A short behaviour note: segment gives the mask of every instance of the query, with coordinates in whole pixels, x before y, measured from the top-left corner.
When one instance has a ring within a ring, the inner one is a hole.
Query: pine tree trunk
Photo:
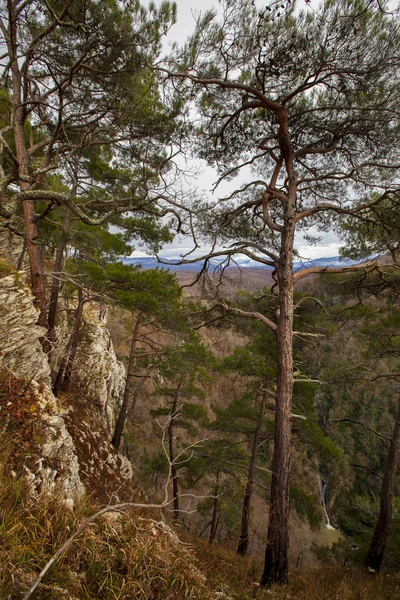
[[[27,248],[26,239],[24,239],[23,247],[20,255],[18,260],[17,267],[16,267],[18,271],[21,270],[22,270]]]
[[[68,357],[66,365],[64,378],[62,383],[61,388],[64,392],[68,391],[71,378],[73,365],[77,351],[79,339],[79,333],[80,327],[82,320],[83,306],[85,302],[83,298],[83,293],[81,288],[78,288],[78,311],[76,317],[76,326],[74,329],[72,336],[71,348]]]
[[[54,265],[54,274],[51,288],[49,305],[48,316],[48,335],[47,335],[50,346],[49,353],[51,353],[52,346],[51,345],[54,340],[54,333],[55,327],[59,293],[60,287],[60,280],[59,280],[63,265],[64,252],[65,248],[65,244],[62,244],[57,247]]]
[[[208,542],[210,546],[214,541],[217,532],[220,516],[220,511],[218,511],[219,505],[218,490],[219,492],[219,478],[220,474],[219,469],[217,472],[215,489],[214,490],[214,497],[212,517],[210,531],[210,533]]]
[[[386,544],[390,531],[392,520],[392,505],[394,493],[394,484],[399,460],[400,442],[400,398],[399,403],[398,410],[390,444],[385,470],[383,478],[380,499],[380,510],[373,537],[365,561],[365,566],[377,572],[379,572],[383,558]]]
[[[290,470],[291,458],[291,439],[293,384],[293,297],[294,287],[292,267],[295,225],[294,224],[294,206],[295,196],[285,204],[284,215],[284,226],[281,235],[281,243],[280,256],[277,272],[279,288],[279,305],[280,309],[276,331],[278,368],[277,387],[275,411],[275,424],[274,447],[268,529],[264,568],[260,585],[270,585],[275,583],[284,584],[288,581],[288,550],[289,542],[288,531],[289,509]]]
[[[49,355],[52,349],[52,344],[54,341],[54,334],[57,312],[60,287],[60,278],[63,267],[66,244],[64,240],[57,246],[56,251],[54,266],[53,268],[54,272],[51,289],[47,322],[48,320],[48,332],[47,337],[49,344]],[[70,224],[70,220],[71,218],[69,210],[65,217],[63,228],[65,233]]]
[[[42,251],[38,239],[38,232],[37,225],[32,221],[35,215],[34,200],[24,200],[22,204],[24,219],[25,238],[27,251],[29,258],[30,270],[32,289],[35,300],[35,305],[39,309],[38,326],[47,327],[47,316],[44,273]],[[16,133],[16,142],[18,138],[17,148],[21,148],[17,152],[20,167],[19,174],[23,176],[28,174],[27,162],[24,157],[20,157],[23,149],[19,139],[23,134],[23,127],[21,132]],[[27,190],[29,185],[21,181],[20,186],[21,190]]]
[[[25,141],[25,134],[24,127],[26,115],[25,108],[23,104],[23,81],[19,66],[17,49],[18,45],[16,22],[18,18],[16,9],[16,5],[9,3],[10,11],[9,16],[11,24],[9,34],[6,38],[9,55],[12,59],[10,67],[12,80],[13,122],[14,137],[16,156],[18,163],[19,186],[22,192],[27,191],[30,186],[28,181],[29,173],[29,159]],[[39,311],[38,325],[45,327],[47,326],[46,316],[47,318],[43,257],[38,239],[38,229],[34,221],[35,211],[34,201],[26,198],[22,203],[26,247],[29,258],[32,289],[35,300],[35,304]]]
[[[139,312],[135,325],[132,337],[129,361],[124,393],[123,399],[111,444],[117,449],[119,449],[125,424],[128,413],[129,403],[133,389],[134,375],[134,371],[136,359],[136,348],[141,318],[141,314]]]
[[[254,434],[248,476],[244,499],[242,513],[241,528],[237,553],[241,555],[245,555],[248,547],[249,529],[249,522],[251,503],[254,485],[254,481],[257,458],[263,419],[267,395],[267,391],[268,379],[265,383],[266,388],[265,389],[261,401],[259,414],[256,427]]]
[[[83,311],[84,301],[81,287],[78,290],[78,305],[75,312],[74,326],[66,348],[57,374],[53,386],[53,392],[56,398],[61,390],[65,391],[68,389],[71,372],[78,344],[79,334]]]
[[[169,456],[171,468],[171,476],[173,491],[173,520],[176,521],[179,519],[180,507],[179,496],[178,473],[177,465],[174,463],[175,459],[174,428],[174,419],[178,406],[179,397],[182,384],[182,379],[181,379],[176,390],[173,401],[170,413],[170,417],[168,429]]]

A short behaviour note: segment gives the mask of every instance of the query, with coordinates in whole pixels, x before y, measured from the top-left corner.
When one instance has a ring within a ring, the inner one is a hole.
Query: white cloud
[[[339,243],[333,243],[322,245],[315,246],[299,245],[295,248],[298,250],[300,257],[304,260],[311,260],[319,258],[335,257],[340,255],[340,249],[344,244],[337,242]]]

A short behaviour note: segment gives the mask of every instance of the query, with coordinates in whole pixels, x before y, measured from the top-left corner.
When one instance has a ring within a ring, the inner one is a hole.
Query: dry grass
[[[217,544],[210,545],[206,541],[196,544],[195,549],[201,570],[205,575],[215,589],[237,600],[242,600],[254,598],[254,593],[261,575],[261,562],[253,558],[245,557],[240,557],[234,552]]]
[[[32,596],[36,600],[140,600],[211,599],[215,597],[198,568],[196,560],[190,548],[181,542],[175,534],[160,518],[160,512],[147,510],[141,513],[136,510],[107,514],[90,524],[54,564]],[[32,460],[36,441],[42,441],[44,433],[35,404],[29,394],[27,383],[15,378],[6,371],[0,371],[0,600],[16,600],[32,586],[41,570],[63,544],[84,521],[98,510],[99,506],[87,498],[71,512],[60,500],[37,500],[29,494],[29,484],[24,474],[24,464]]]
[[[110,514],[91,524],[52,567],[33,596],[37,600],[175,600],[196,599],[203,600],[224,599],[245,600],[250,598],[285,600],[400,600],[400,576],[370,576],[360,570],[326,566],[317,569],[291,570],[289,586],[261,589],[257,586],[262,570],[261,561],[250,558],[241,558],[231,551],[218,546],[198,545],[195,556],[191,547],[182,543],[155,511],[152,515],[132,511],[128,513]],[[26,393],[26,384],[4,372],[0,388],[3,420],[0,441],[0,600],[15,600],[32,585],[41,569],[76,529],[100,507],[87,499],[70,512],[60,501],[39,502],[30,497],[28,485],[20,470],[11,473],[16,461],[21,466],[37,433],[35,426],[36,407]],[[24,432],[30,440],[28,447],[21,446],[20,430],[25,427]]]
[[[290,576],[290,583],[279,590],[275,588],[271,591],[275,600],[285,600],[289,598],[293,600],[395,600],[400,598],[400,580],[397,576],[391,577],[384,575],[379,576],[371,575],[360,569],[348,569],[327,565],[318,568],[292,572]],[[257,596],[260,600],[270,598],[272,594],[262,591]]]
[[[0,366],[0,435],[7,436],[8,444],[8,454],[14,469],[18,472],[23,472],[23,466],[32,463],[35,459],[35,452],[43,440],[45,433],[40,417],[41,409],[32,393],[29,382],[16,377],[4,367]]]
[[[196,552],[202,571],[213,586],[226,594],[234,600],[249,600],[255,598],[259,600],[400,600],[400,575],[391,575],[383,574],[379,576],[371,575],[360,569],[326,565],[316,568],[292,569],[289,576],[289,584],[284,586],[274,586],[270,588],[260,588],[258,584],[262,571],[262,562],[251,557],[241,558],[233,552],[216,545],[211,547],[204,543],[196,546]]]
[[[87,528],[51,569],[33,596],[37,600],[126,600],[130,599],[153,600],[217,599],[248,600],[255,598],[261,600],[393,600],[400,599],[400,576],[370,576],[360,570],[326,566],[317,569],[291,570],[289,585],[263,589],[258,587],[262,566],[261,561],[250,557],[240,558],[234,553],[217,545],[210,547],[206,544],[197,545],[195,556],[190,546],[183,544],[169,527],[155,517],[131,513],[109,514]],[[29,498],[24,480],[7,475],[7,470],[3,467],[0,478],[0,600],[15,600],[30,587],[40,570],[71,533],[98,508],[86,500],[71,513],[59,502],[38,503]],[[8,454],[3,447],[3,457]]]
[[[171,529],[157,518],[150,518],[131,513],[108,513],[96,522],[91,524],[52,567],[32,597],[37,600],[80,599],[116,600],[139,599],[160,600],[190,599],[210,599],[214,597],[198,567],[190,548],[181,543]],[[70,513],[59,501],[40,503],[29,498],[23,479],[9,477],[4,468],[0,480],[0,598],[11,600],[21,598],[21,593],[26,592],[33,583],[42,568],[68,537],[90,515],[98,508],[87,500]]]

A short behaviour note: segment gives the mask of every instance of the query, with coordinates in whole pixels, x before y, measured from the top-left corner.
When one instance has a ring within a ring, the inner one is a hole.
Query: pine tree
[[[315,265],[294,273],[295,233],[319,223],[322,230],[339,215],[360,214],[386,202],[394,204],[398,194],[395,176],[400,154],[397,135],[399,90],[396,73],[399,67],[400,41],[398,26],[394,19],[369,3],[343,0],[323,4],[318,10],[295,12],[295,5],[288,4],[273,11],[267,6],[261,10],[250,0],[225,3],[221,17],[209,12],[200,18],[194,35],[174,64],[170,61],[165,69],[167,76],[181,82],[182,91],[196,98],[196,123],[193,127],[198,154],[219,170],[218,183],[229,180],[250,164],[253,178],[217,202],[187,207],[202,233],[214,250],[217,245],[224,247],[203,257],[243,254],[273,269],[280,308],[272,319],[252,313],[243,316],[261,320],[276,335],[278,372],[275,418],[275,435],[269,523],[262,585],[287,582],[288,573],[288,534],[293,386],[294,382],[293,345],[294,284],[305,276],[325,270]],[[378,196],[365,199],[365,187]]]
[[[173,495],[173,514],[174,520],[178,520],[180,516],[179,473],[188,461],[187,449],[200,440],[192,439],[199,435],[199,427],[204,427],[208,421],[207,412],[199,402],[204,398],[205,393],[200,385],[208,380],[207,367],[212,366],[213,358],[209,350],[204,346],[196,332],[192,331],[187,332],[177,336],[174,346],[165,347],[162,352],[163,360],[159,367],[159,372],[163,380],[162,384],[156,389],[155,394],[164,398],[165,406],[151,411],[153,416],[167,415],[166,428]],[[179,429],[186,431],[188,439],[182,446],[178,447],[176,433]],[[192,401],[197,398],[197,402]]]
[[[152,3],[147,11],[139,3],[93,2],[44,3],[38,0],[21,4],[4,1],[0,7],[0,34],[4,51],[5,67],[2,72],[1,83],[3,95],[7,99],[1,147],[2,157],[0,213],[7,225],[22,207],[24,237],[29,258],[33,291],[40,314],[39,325],[47,326],[46,290],[42,247],[40,235],[40,222],[62,206],[83,222],[93,225],[109,222],[112,215],[135,211],[148,211],[154,215],[157,195],[152,196],[150,188],[155,179],[166,166],[166,155],[163,146],[173,130],[179,102],[168,108],[161,100],[156,79],[149,68],[160,49],[161,36],[175,20],[175,6],[164,1],[158,10]],[[107,155],[108,167],[93,176],[87,154],[99,152]],[[133,177],[116,177],[112,162],[130,167],[134,163]],[[56,174],[62,177],[68,189],[53,189],[52,178]]]

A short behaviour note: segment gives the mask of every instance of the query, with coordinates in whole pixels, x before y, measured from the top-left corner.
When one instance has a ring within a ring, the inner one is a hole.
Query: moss
[[[4,260],[0,258],[0,278],[2,278],[15,273],[15,270]]]

